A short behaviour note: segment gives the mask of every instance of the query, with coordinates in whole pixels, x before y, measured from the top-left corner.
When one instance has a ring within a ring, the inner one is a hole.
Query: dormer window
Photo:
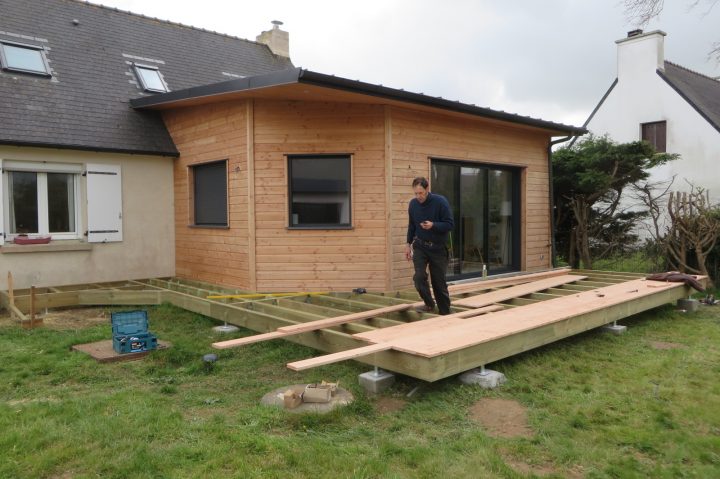
[[[167,92],[168,88],[163,79],[157,67],[137,64],[134,64],[134,69],[143,89],[150,92]]]
[[[3,41],[0,44],[0,60],[3,70],[27,73],[46,76],[51,76],[49,67],[42,47]]]

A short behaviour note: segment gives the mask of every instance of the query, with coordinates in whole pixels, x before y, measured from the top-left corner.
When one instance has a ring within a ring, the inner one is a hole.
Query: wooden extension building
[[[552,137],[582,134],[584,129],[299,69],[281,71],[144,97],[130,102],[137,111],[159,110],[180,156],[174,162],[174,191],[176,276],[254,291],[307,291],[348,290],[359,287],[377,291],[392,291],[412,285],[412,265],[403,258],[412,178],[423,175],[430,179],[432,191],[448,197],[457,223],[448,243],[451,256],[449,280],[482,275],[483,267],[490,273],[545,270],[552,267],[552,253],[549,154]]]

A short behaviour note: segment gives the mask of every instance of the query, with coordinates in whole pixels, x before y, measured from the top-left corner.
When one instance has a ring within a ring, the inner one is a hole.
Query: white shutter
[[[115,242],[122,241],[122,191],[121,170],[119,165],[87,164],[87,185],[88,242]]]
[[[5,227],[6,221],[4,208],[3,204],[4,200],[3,185],[4,187],[5,176],[3,173],[3,167],[2,160],[0,160],[0,246],[4,245],[5,237]]]

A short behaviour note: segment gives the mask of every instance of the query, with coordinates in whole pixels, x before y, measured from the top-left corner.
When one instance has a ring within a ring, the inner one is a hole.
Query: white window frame
[[[40,46],[26,44],[3,40],[0,43],[0,63],[2,63],[2,70],[11,71],[43,76],[47,77],[51,77],[50,68],[45,53],[44,48]],[[38,51],[45,69],[44,71],[23,69],[11,66],[8,63],[6,53],[4,47],[5,45],[17,48]]]
[[[37,174],[38,230],[37,235],[51,235],[53,240],[75,240],[81,238],[80,178],[82,171],[82,165],[78,164],[44,163],[12,161],[8,160],[1,162],[3,189],[2,187],[3,223],[6,241],[12,240],[20,234],[10,233],[9,214],[10,203],[9,192],[9,172],[32,172]],[[47,173],[64,173],[73,175],[74,203],[74,216],[75,232],[49,232],[47,186]]]

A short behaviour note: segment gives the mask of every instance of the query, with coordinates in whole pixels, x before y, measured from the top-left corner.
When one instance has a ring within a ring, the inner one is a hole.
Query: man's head
[[[413,180],[412,185],[415,197],[420,203],[424,203],[427,198],[429,192],[428,188],[429,184],[427,179],[423,177],[418,177]]]

